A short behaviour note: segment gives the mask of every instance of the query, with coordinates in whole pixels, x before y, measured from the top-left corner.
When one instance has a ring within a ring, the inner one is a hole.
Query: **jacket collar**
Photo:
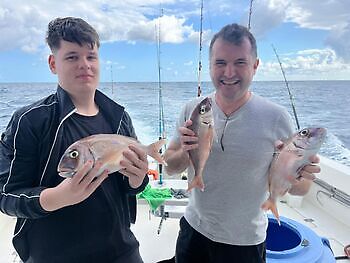
[[[119,124],[124,111],[124,107],[118,104],[112,100],[104,94],[98,90],[96,90],[95,95],[95,103],[99,106],[100,110],[104,113],[106,117],[111,123],[113,130],[118,129]],[[58,84],[57,91],[57,96],[59,104],[59,108],[60,112],[59,119],[60,122],[70,113],[76,109],[68,93]]]

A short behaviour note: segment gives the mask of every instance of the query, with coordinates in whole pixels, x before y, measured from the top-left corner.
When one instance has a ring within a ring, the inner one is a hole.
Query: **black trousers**
[[[192,228],[183,216],[180,220],[180,229],[176,246],[176,255],[175,257],[176,263],[242,263],[266,263],[266,247],[265,242],[257,245],[247,246],[238,246],[215,242],[207,238]]]

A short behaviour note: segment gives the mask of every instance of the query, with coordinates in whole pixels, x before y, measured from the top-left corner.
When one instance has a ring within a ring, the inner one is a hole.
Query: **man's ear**
[[[257,57],[256,60],[254,64],[254,70],[256,71],[259,65],[260,61]]]
[[[48,58],[48,64],[50,69],[53,74],[54,74],[58,73],[56,71],[55,58],[53,54],[50,54]]]

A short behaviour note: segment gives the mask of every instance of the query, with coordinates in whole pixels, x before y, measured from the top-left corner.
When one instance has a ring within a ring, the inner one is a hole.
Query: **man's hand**
[[[194,132],[188,128],[191,124],[192,126],[192,122],[191,120],[187,120],[182,127],[179,128],[179,133],[181,134],[180,139],[181,147],[184,152],[198,148],[198,138]]]
[[[299,172],[299,177],[297,178],[302,178],[310,180],[313,180],[317,177],[313,174],[318,173],[320,173],[321,170],[319,165],[320,159],[317,155],[314,155],[310,157],[309,160],[311,163],[311,164],[304,166]]]
[[[293,180],[291,189],[288,192],[293,195],[305,195],[309,190],[311,186],[312,182],[316,177],[313,173],[319,173],[321,170],[318,164],[320,161],[319,157],[316,155],[314,155],[309,158],[309,160],[311,164],[304,166],[298,173],[299,176],[295,179]]]
[[[124,159],[120,162],[121,167],[124,167],[119,172],[129,178],[129,183],[132,188],[138,188],[142,183],[148,171],[148,162],[146,152],[138,147],[134,146],[135,145],[130,145],[128,150],[123,152]]]
[[[192,120],[187,120],[182,127],[181,126],[178,130],[180,134],[179,142],[172,141],[169,145],[164,154],[164,158],[167,164],[165,168],[166,172],[170,175],[180,173],[184,171],[190,164],[189,154],[188,151],[194,149],[198,148],[198,138],[193,131],[188,128],[192,124]]]
[[[40,197],[40,203],[43,209],[47,211],[54,211],[63,207],[76,204],[81,202],[89,197],[96,189],[108,176],[109,171],[105,170],[101,174],[99,170],[101,169],[102,163],[98,161],[92,168],[92,163],[93,162],[89,161],[83,165],[83,167],[71,178],[67,178],[63,180],[60,184],[55,187],[46,189],[41,192]]]

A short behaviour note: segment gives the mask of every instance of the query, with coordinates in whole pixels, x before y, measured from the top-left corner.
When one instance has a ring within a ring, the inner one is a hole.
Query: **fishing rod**
[[[272,47],[279,63],[281,71],[283,75],[286,86],[288,91],[289,97],[291,104],[293,112],[297,127],[298,130],[300,130],[300,126],[295,106],[293,97],[289,87],[288,81],[287,81],[283,67],[277,52],[274,46],[272,44]],[[250,32],[251,26],[251,21],[253,2],[255,0],[251,0],[250,3],[249,15],[248,20],[248,25],[247,27]]]
[[[165,133],[164,113],[163,106],[162,88],[161,81],[161,62],[160,60],[161,50],[160,46],[161,42],[161,19],[163,16],[163,10],[161,7],[161,12],[160,16],[158,20],[157,49],[158,72],[158,94],[159,114],[158,113],[159,121],[159,140],[164,139],[166,138]],[[158,163],[159,180],[158,184],[163,184],[163,165],[160,163]],[[162,154],[162,148],[160,148],[159,153]]]
[[[294,103],[294,99],[292,94],[289,88],[289,85],[285,75],[284,68],[283,70],[282,64],[279,57],[277,52],[275,48],[272,43],[272,47],[279,63],[281,71],[283,75],[284,79],[289,95],[289,97],[293,111],[293,112],[295,119],[298,131],[299,129],[300,131],[300,126]]]
[[[247,25],[248,31],[250,31],[251,25],[251,19],[252,11],[253,1],[255,0],[251,0],[250,3],[249,15],[248,20],[248,27]]]
[[[198,71],[198,83],[197,96],[200,97],[202,92],[201,89],[201,76],[202,64],[201,60],[202,50],[202,45],[203,25],[203,0],[201,1],[200,16],[200,26],[199,43],[199,54]]]

